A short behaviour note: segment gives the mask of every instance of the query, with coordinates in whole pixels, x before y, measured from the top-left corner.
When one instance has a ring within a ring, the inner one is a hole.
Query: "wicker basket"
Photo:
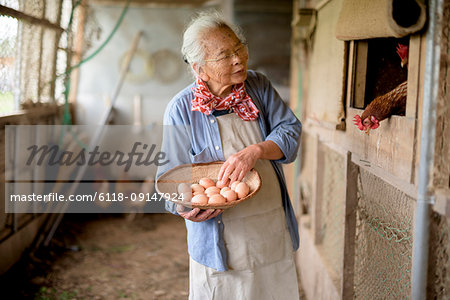
[[[217,176],[221,167],[224,162],[212,162],[210,163],[190,164],[177,166],[160,176],[156,182],[156,191],[162,195],[165,199],[190,208],[196,208],[207,209],[211,208],[216,209],[226,209],[234,206],[253,197],[259,190],[261,185],[260,177],[257,171],[253,169],[246,175],[242,181],[248,184],[250,190],[249,194],[245,197],[232,202],[228,202],[224,204],[214,204],[200,205],[178,199],[178,193],[177,188],[180,183],[185,183],[189,184],[196,183],[203,177],[207,177],[217,181]]]

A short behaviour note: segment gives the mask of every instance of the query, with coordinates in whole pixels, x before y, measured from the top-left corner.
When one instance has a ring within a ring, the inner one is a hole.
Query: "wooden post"
[[[59,47],[58,47],[62,32],[58,31],[56,31],[52,34],[54,34],[54,48],[52,53],[51,72],[52,76],[56,76],[57,70],[57,61],[58,51]],[[56,87],[56,80],[52,80],[50,84],[50,89],[49,94],[52,95],[52,103],[56,103],[55,91]],[[62,7],[62,2],[56,2],[59,3],[54,5],[58,5],[57,8],[57,16],[56,23],[59,24],[61,23]]]
[[[356,221],[357,193],[358,166],[351,162],[351,152],[347,152],[346,159],[346,166],[345,173],[346,187],[344,221],[343,257],[342,266],[341,291],[341,299],[354,299],[354,274],[355,252]]]
[[[44,18],[43,19],[37,18],[17,10],[1,5],[0,6],[0,13],[3,15],[7,15],[25,22],[42,26],[55,30],[62,32],[65,30],[58,25],[53,23]]]
[[[74,53],[72,57],[71,65],[73,66],[77,65],[81,62],[84,43],[84,31],[86,19],[86,0],[82,0],[81,4],[79,8],[79,18],[75,35],[74,48],[73,47]],[[76,101],[79,79],[79,68],[75,68],[70,74],[71,78],[71,89],[69,94],[68,99],[70,103],[75,103]]]
[[[321,243],[321,221],[322,191],[323,182],[324,164],[324,155],[318,135],[314,137],[314,151],[316,154],[314,157],[314,168],[312,176],[313,178],[312,204],[312,224],[313,240],[315,245],[316,245]]]
[[[359,41],[355,43],[356,49],[356,53],[354,53],[356,61],[355,60],[356,65],[354,69],[353,77],[354,83],[354,88],[353,107],[362,108],[364,107],[364,103],[366,82],[366,76],[356,76],[356,74],[366,74],[367,72],[368,41]]]
[[[133,57],[138,47],[139,41],[142,35],[142,31],[138,31],[134,38],[131,46],[125,59],[124,65],[123,65],[121,70],[120,77],[114,89],[111,103],[100,120],[99,126],[95,132],[90,142],[89,146],[89,150],[93,149],[95,144],[96,146],[101,138],[104,129],[104,125],[107,125],[119,93],[130,66]],[[57,208],[58,217],[49,232],[44,242],[44,245],[47,246],[52,238],[64,215],[68,207],[69,202],[64,202],[61,207]],[[75,192],[86,170],[87,166],[86,164],[78,168],[75,178],[75,180],[66,193],[68,195],[73,195]]]

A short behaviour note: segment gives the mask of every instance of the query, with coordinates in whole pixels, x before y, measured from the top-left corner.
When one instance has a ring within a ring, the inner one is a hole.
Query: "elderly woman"
[[[301,124],[292,112],[284,103],[267,78],[263,75],[247,69],[248,53],[246,41],[240,33],[215,13],[203,13],[194,19],[184,33],[182,52],[185,60],[191,67],[195,76],[195,82],[176,95],[167,107],[164,119],[165,125],[178,125],[186,129],[186,135],[165,133],[163,147],[171,161],[162,171],[180,164],[219,161],[225,161],[219,173],[219,180],[242,180],[250,169],[255,168],[261,176],[262,184],[260,191],[252,198],[226,210],[186,210],[170,202],[166,202],[166,209],[185,218],[186,222],[190,260],[190,299],[298,299],[298,288],[293,253],[299,246],[298,228],[286,187],[281,164],[291,162],[295,159],[298,148],[301,130]]]

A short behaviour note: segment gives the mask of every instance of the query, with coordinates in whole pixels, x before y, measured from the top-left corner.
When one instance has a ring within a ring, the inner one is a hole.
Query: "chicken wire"
[[[57,49],[59,41],[60,33],[56,30],[34,24],[24,23],[22,25],[21,38],[22,42],[21,53],[21,68],[22,72],[21,81],[21,100],[33,102],[52,102],[55,98],[56,63]],[[61,1],[54,1],[37,1],[26,1],[24,8],[24,12],[40,18],[44,18],[58,25],[61,19]]]
[[[18,23],[16,19],[6,16],[0,16],[0,115],[14,109],[14,89],[15,87],[14,76],[16,68],[17,31]]]
[[[31,1],[21,1],[20,10],[27,14],[39,19],[44,17],[45,15],[45,0],[35,0]]]
[[[71,43],[72,34],[68,34],[69,28],[71,32],[73,32],[74,24],[69,25],[70,21],[70,17],[72,9],[72,1],[63,1],[61,5],[62,5],[61,16],[61,25],[66,31],[62,32],[61,36],[59,40],[59,48],[56,59],[56,73],[58,76],[55,82],[55,91],[56,99],[59,103],[65,100],[63,96],[65,91],[65,83],[67,79],[65,75],[64,75],[69,66],[68,57],[68,52],[61,49],[70,49]]]
[[[342,276],[342,268],[344,239],[345,189],[346,191],[345,170],[345,157],[322,145],[322,150],[324,155],[322,175],[323,185],[321,188],[320,219],[319,236],[320,244],[318,248],[327,265],[334,283],[338,289],[340,280]]]
[[[14,9],[19,10],[19,0],[0,0],[0,5],[1,5]]]
[[[0,180],[2,183],[5,182],[5,147],[0,147]],[[0,240],[3,240],[2,229],[5,228],[7,216],[4,212],[4,208],[0,208]],[[0,143],[1,145],[5,145],[5,130],[3,126],[0,126]],[[2,184],[0,184],[0,195],[4,195],[5,195],[5,191],[4,191],[6,183]],[[0,196],[0,202],[2,198],[2,197],[3,196]]]
[[[42,30],[41,26],[34,25],[29,23],[21,22],[21,39],[22,41],[20,49],[20,68],[21,72],[20,89],[21,93],[20,98],[24,101],[39,102],[39,85],[41,61],[40,59],[41,53],[41,36]]]
[[[64,1],[46,1],[45,4],[45,19],[54,24],[60,24],[61,22],[61,7],[63,2],[66,2]]]
[[[410,295],[411,265],[413,238],[412,218],[413,216],[414,200],[374,175],[364,170],[360,170],[358,181],[358,196],[355,249],[354,289],[355,299],[409,299]]]
[[[56,54],[65,55],[67,50],[58,50],[60,32],[56,29],[41,25],[39,21],[33,22],[25,22],[12,17],[1,15],[0,20],[0,114],[9,113],[18,108],[13,105],[15,96],[22,103],[26,101],[34,102],[51,102],[55,98]],[[70,15],[72,7],[72,0],[22,1],[11,1],[0,0],[0,4],[14,9],[37,18],[47,20],[58,26],[61,19],[61,11],[62,3],[69,3],[66,14]],[[18,230],[33,218],[33,214],[10,214],[0,213],[0,239],[6,238]],[[50,114],[43,116],[30,114],[23,118],[19,117],[9,119],[7,124],[50,124],[61,123],[60,119],[56,118],[54,114]],[[5,153],[5,149],[0,149],[0,182],[5,180]],[[6,183],[0,189],[0,200],[4,197],[5,193],[4,189],[14,189],[14,183]],[[0,142],[4,141],[4,126],[0,126]],[[65,60],[61,73],[65,72],[66,62]]]
[[[13,8],[33,17],[61,26],[63,33],[51,27],[44,26],[37,22],[26,22],[5,16],[0,16],[0,74],[0,103],[2,107],[0,113],[8,113],[19,107],[13,107],[15,97],[19,103],[35,103],[39,102],[43,103],[56,101],[64,102],[65,81],[69,78],[64,74],[69,66],[68,61],[70,57],[75,31],[78,25],[79,9],[75,9],[71,0],[46,0],[26,1],[0,0],[0,4]],[[73,9],[74,17],[70,23],[70,17]],[[9,97],[4,101],[4,93]],[[9,40],[3,41],[7,35]],[[14,32],[15,36],[11,37]]]
[[[430,250],[429,263],[428,280],[427,299],[450,299],[450,221],[445,217],[433,212],[430,224]]]

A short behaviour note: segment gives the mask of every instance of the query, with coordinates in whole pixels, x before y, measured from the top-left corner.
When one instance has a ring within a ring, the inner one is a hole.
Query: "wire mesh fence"
[[[21,10],[25,13],[34,17],[39,18],[43,18],[45,15],[45,4],[46,4],[44,0],[34,0],[32,1],[23,1],[21,7],[22,5]]]
[[[310,201],[312,224],[316,225],[316,232],[312,232],[314,237],[319,237],[319,242],[315,247],[320,251],[322,262],[327,267],[326,271],[335,279],[345,276],[354,277],[353,291],[355,299],[410,299],[414,216],[416,201],[392,185],[371,172],[370,168],[360,167],[358,178],[358,203],[356,211],[356,232],[353,240],[355,247],[353,274],[342,274],[341,259],[344,253],[343,230],[348,225],[343,214],[345,206],[343,188],[353,184],[346,181],[344,174],[345,167],[340,156],[331,151],[323,150],[323,164],[317,163],[317,172],[312,167],[301,175],[305,178],[313,176],[323,184],[319,189],[320,196],[301,197]],[[450,42],[450,0],[444,0],[443,16],[438,16],[442,22],[440,67],[436,125],[436,142],[432,183],[434,193],[447,201],[450,190]],[[427,299],[443,299],[450,300],[450,220],[441,207],[435,204],[434,209],[440,212],[433,212],[431,216],[427,282]],[[314,141],[307,141],[303,156],[303,169],[314,163],[316,156],[320,162],[320,154],[307,152],[315,150]],[[411,182],[416,188],[418,182]],[[341,286],[336,286],[338,294]],[[319,209],[318,218],[314,215]],[[318,282],[317,286],[326,286]],[[427,36],[421,35],[422,40]],[[310,186],[314,186],[313,179]]]
[[[55,85],[58,80],[62,81],[65,79],[56,79],[56,60],[57,52],[61,51],[65,54],[68,49],[58,50],[59,37],[64,29],[59,27],[61,16],[61,9],[62,3],[68,3],[68,14],[71,14],[72,0],[42,0],[32,1],[0,0],[0,5],[4,6],[0,12],[0,115],[9,114],[19,109],[26,103],[53,103],[57,97],[55,90]],[[3,119],[0,125],[0,145],[5,143],[5,124],[49,124],[62,123],[58,116],[62,111],[53,110],[21,114]],[[0,240],[4,240],[19,230],[37,215],[32,214],[10,214],[0,210]],[[5,174],[12,171],[5,169],[5,146],[0,151],[0,181],[5,182]],[[14,183],[0,184],[0,199],[4,200],[5,190],[14,190]],[[65,72],[66,62],[60,72]],[[14,147],[14,145],[5,145]]]
[[[436,213],[433,213],[431,218],[430,227],[430,250],[429,263],[428,282],[427,299],[450,299],[450,224],[449,219]]]
[[[17,33],[18,27],[18,23],[16,19],[6,16],[0,16],[0,114],[5,113],[14,109],[14,97],[13,95],[15,86],[14,77],[16,66]]]
[[[19,0],[0,0],[0,5],[1,5],[14,9],[18,10],[19,8]]]
[[[74,29],[77,25],[77,16],[73,2],[69,0],[33,1],[1,0],[0,4],[17,11],[17,13],[8,12],[0,16],[0,102],[1,106],[0,114],[10,113],[14,110],[19,109],[21,104],[48,103],[61,102],[65,100],[64,94],[66,77],[65,73],[68,67],[68,53],[71,53],[72,41],[74,37]],[[24,18],[25,15],[34,19]]]
[[[355,299],[408,299],[410,295],[411,263],[413,238],[412,223],[414,200],[374,175],[364,170],[360,170],[358,188],[357,222],[355,242],[355,266],[354,275]]]
[[[20,97],[25,102],[39,102],[39,96],[40,92],[39,87],[40,70],[41,64],[40,56],[41,52],[41,40],[42,28],[28,23],[21,23],[21,27],[20,66],[21,73],[20,80]],[[24,76],[24,71],[26,71],[26,76]]]
[[[343,247],[344,229],[343,225],[344,219],[345,197],[345,157],[322,145],[322,150],[324,154],[323,167],[323,181],[321,201],[320,224],[320,244],[319,248],[332,274],[330,274],[337,288],[339,285],[339,279],[342,275]]]

